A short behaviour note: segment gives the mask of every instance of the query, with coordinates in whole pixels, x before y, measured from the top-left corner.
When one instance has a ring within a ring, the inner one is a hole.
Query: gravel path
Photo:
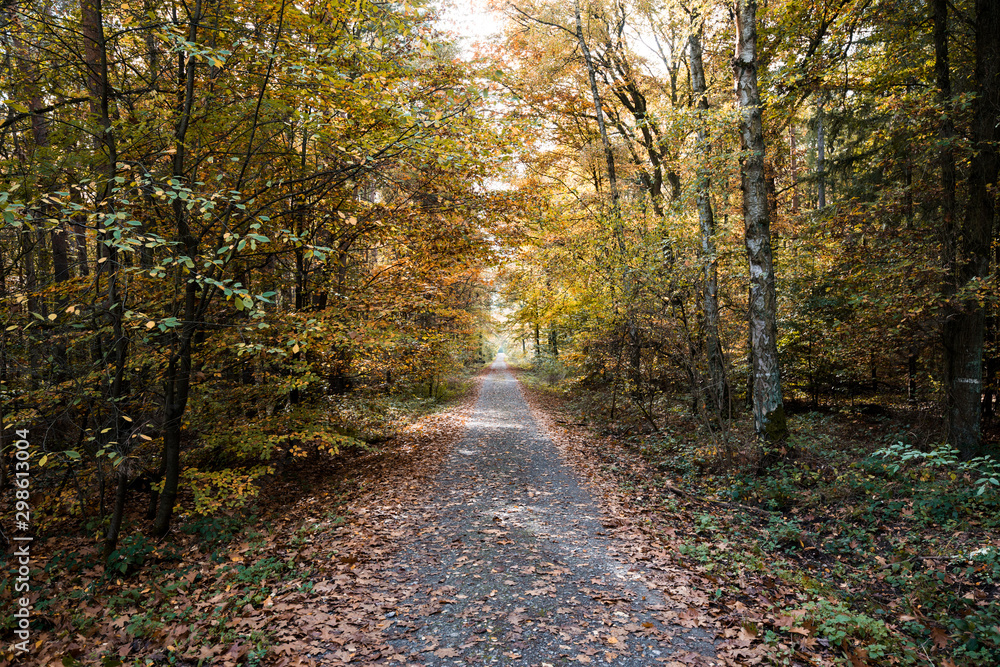
[[[465,437],[444,464],[423,505],[411,508],[402,522],[418,527],[416,537],[406,537],[380,588],[398,601],[385,630],[396,659],[436,665],[556,665],[588,663],[626,666],[716,664],[712,637],[700,628],[677,625],[678,605],[647,582],[641,569],[616,556],[619,546],[601,507],[537,425],[514,377],[508,371],[501,355],[484,381]]]

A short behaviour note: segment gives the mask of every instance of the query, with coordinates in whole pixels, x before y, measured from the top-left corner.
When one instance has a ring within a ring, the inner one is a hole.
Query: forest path
[[[499,356],[482,384],[463,439],[452,448],[421,499],[378,522],[394,542],[385,552],[392,561],[361,575],[370,605],[360,605],[357,621],[383,611],[385,620],[377,623],[383,642],[376,653],[368,653],[367,664],[508,665],[612,664],[626,666],[716,664],[712,634],[697,626],[698,610],[690,608],[690,591],[647,557],[635,557],[636,549],[613,529],[619,524],[604,510],[537,423],[516,380]],[[374,649],[371,635],[360,630],[352,637]],[[343,651],[312,655],[325,664]]]

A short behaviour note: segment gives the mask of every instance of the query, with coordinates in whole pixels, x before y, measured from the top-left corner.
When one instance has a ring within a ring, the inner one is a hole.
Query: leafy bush
[[[851,640],[856,641],[864,646],[869,658],[883,658],[888,652],[889,631],[884,622],[854,611],[841,601],[822,598],[803,604],[801,610],[805,612],[804,621],[814,625],[818,635],[827,639],[830,643],[848,649]]]
[[[154,545],[142,534],[134,534],[122,539],[117,549],[110,554],[107,560],[107,573],[115,572],[126,574],[142,566],[146,559],[155,549]]]
[[[946,444],[925,452],[899,441],[895,444],[875,452],[871,456],[880,458],[886,461],[886,468],[892,474],[904,473],[928,482],[932,470],[938,469],[947,473],[951,480],[966,476],[973,481],[972,485],[976,490],[976,496],[1000,493],[1000,471],[995,460],[989,457],[981,456],[965,461],[960,460],[958,450]],[[912,462],[923,464],[924,469],[915,469],[906,465]]]

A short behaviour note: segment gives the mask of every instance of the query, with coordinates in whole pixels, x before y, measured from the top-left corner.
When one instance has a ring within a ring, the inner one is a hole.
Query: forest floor
[[[713,597],[713,581],[677,564],[673,555],[617,503],[613,485],[604,482],[547,414],[529,407],[515,378],[500,361],[480,377],[478,391],[454,408],[417,421],[380,453],[352,461],[350,478],[314,478],[305,470],[271,486],[263,502],[281,510],[212,544],[207,530],[180,545],[184,556],[158,545],[131,576],[110,580],[79,551],[80,562],[56,564],[58,600],[35,602],[43,628],[27,664],[248,665],[365,664],[408,665],[563,665],[567,664],[664,665],[750,664],[763,654]]]
[[[1000,573],[995,512],[947,467],[911,469],[901,482],[876,465],[841,465],[830,458],[859,439],[828,424],[797,420],[797,459],[764,477],[722,473],[713,468],[704,437],[680,417],[653,435],[627,435],[622,424],[581,405],[581,394],[561,394],[529,374],[495,365],[478,376],[475,390],[449,409],[420,418],[375,450],[290,461],[264,488],[256,506],[232,515],[189,519],[166,541],[155,545],[136,533],[122,544],[125,573],[108,573],[100,561],[97,544],[68,533],[41,541],[32,654],[18,658],[0,651],[0,664],[75,665],[401,665],[753,665],[986,664],[996,645]]]

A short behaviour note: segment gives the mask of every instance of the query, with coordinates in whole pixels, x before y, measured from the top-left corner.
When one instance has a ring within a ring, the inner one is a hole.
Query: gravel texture
[[[537,425],[517,383],[500,356],[484,381],[464,439],[453,449],[421,505],[409,509],[404,523],[417,527],[417,536],[404,538],[383,587],[387,595],[407,591],[387,617],[386,636],[397,660],[437,665],[521,665],[610,664],[636,667],[663,664],[716,664],[713,637],[701,628],[676,625],[678,605],[647,582],[640,568],[619,557],[611,519]]]

